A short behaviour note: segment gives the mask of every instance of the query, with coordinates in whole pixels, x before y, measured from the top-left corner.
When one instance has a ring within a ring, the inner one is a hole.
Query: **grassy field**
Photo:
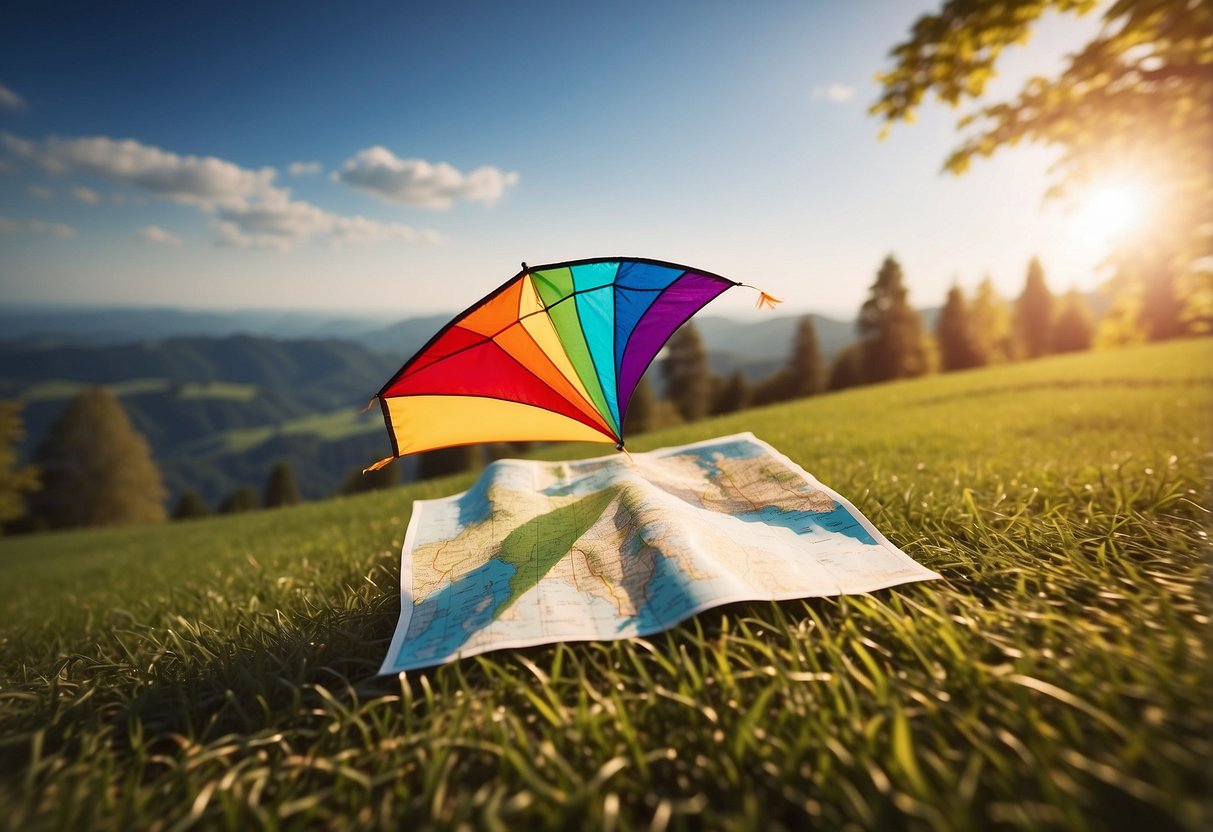
[[[736,605],[707,612],[660,636],[623,642],[570,644],[495,653],[405,677],[375,678],[398,612],[398,557],[412,501],[464,488],[468,476],[295,508],[165,527],[48,535],[0,542],[0,823],[12,829],[363,828],[839,829],[889,827],[1207,829],[1213,742],[1208,515],[1213,433],[1213,340],[1064,357],[852,391],[730,416],[631,440],[637,450],[751,429],[856,503],[889,538],[945,579],[847,598]],[[548,449],[571,456],[604,453],[595,446]]]

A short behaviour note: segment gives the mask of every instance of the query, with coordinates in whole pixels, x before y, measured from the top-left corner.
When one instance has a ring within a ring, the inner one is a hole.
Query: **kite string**
[[[767,308],[774,310],[780,304],[784,301],[773,296],[753,285],[741,282],[737,282],[735,285],[741,287],[749,288],[759,292],[759,296],[756,302],[756,308]]]

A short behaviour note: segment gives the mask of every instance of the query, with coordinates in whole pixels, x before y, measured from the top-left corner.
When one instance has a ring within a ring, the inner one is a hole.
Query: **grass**
[[[1210,822],[1212,739],[1208,517],[1213,401],[1213,341],[1197,341],[1065,357],[840,393],[638,437],[628,445],[642,450],[747,429],[771,442],[856,503],[896,544],[946,579],[867,595],[717,608],[655,638],[498,652],[398,678],[375,678],[398,612],[398,556],[412,501],[464,488],[467,476],[294,508],[164,527],[56,534],[0,541],[0,822],[13,829],[584,828],[620,829],[987,828],[1203,828]],[[560,447],[546,454],[602,454],[604,446]]]
[[[226,430],[192,444],[190,453],[200,456],[208,456],[246,452],[278,435],[293,435],[312,434],[325,441],[337,441],[361,434],[383,430],[382,419],[377,411],[364,414],[348,407],[332,411],[304,416],[285,421],[279,424]],[[350,467],[362,463],[353,462]]]

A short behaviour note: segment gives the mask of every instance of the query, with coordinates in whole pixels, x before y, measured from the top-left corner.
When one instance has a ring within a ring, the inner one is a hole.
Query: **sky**
[[[515,273],[520,265],[613,255],[643,256],[692,265],[764,288],[793,310],[852,316],[887,253],[901,261],[914,304],[936,306],[954,280],[967,288],[988,274],[1007,297],[1019,293],[1029,257],[1039,255],[1054,290],[1096,288],[1104,244],[1060,205],[1043,202],[1051,151],[1028,146],[1001,153],[960,178],[941,173],[942,161],[958,140],[955,111],[935,104],[879,142],[879,124],[865,113],[880,93],[874,75],[889,66],[887,52],[937,0],[864,0],[860,2],[670,3],[106,3],[19,0],[8,7],[0,34],[0,302],[359,312],[388,318],[462,309]],[[991,94],[1011,95],[1029,74],[1050,73],[1095,30],[1095,20],[1048,19],[1030,44],[1007,55]],[[738,290],[713,303],[716,313],[745,315],[755,299]]]

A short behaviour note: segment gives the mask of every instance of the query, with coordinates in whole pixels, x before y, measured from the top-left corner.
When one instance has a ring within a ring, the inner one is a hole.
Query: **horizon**
[[[517,262],[552,262],[622,252],[689,264],[757,285],[786,302],[785,310],[838,316],[858,307],[886,253],[901,260],[915,307],[937,306],[953,281],[973,287],[988,273],[1005,297],[1019,292],[1030,256],[1039,255],[1053,290],[1096,288],[1105,243],[1061,203],[1041,204],[1052,153],[1031,146],[1009,150],[957,178],[939,173],[947,148],[956,143],[955,112],[937,103],[924,108],[919,122],[878,141],[879,124],[866,114],[889,49],[933,2],[881,3],[814,9],[783,2],[757,15],[736,9],[568,10],[538,2],[507,10],[369,8],[354,22],[333,13],[287,19],[259,6],[241,31],[230,31],[223,6],[192,12],[189,28],[175,12],[151,6],[65,16],[46,4],[21,8],[0,38],[0,291],[3,301],[196,309],[333,310],[398,317],[462,310],[515,271]],[[1027,75],[1054,66],[1098,26],[1098,18],[1050,15],[1027,45],[1008,51],[990,93],[1016,89]],[[548,51],[513,49],[533,40],[579,44],[553,72]],[[714,314],[742,316],[753,300],[726,295],[712,305]]]

